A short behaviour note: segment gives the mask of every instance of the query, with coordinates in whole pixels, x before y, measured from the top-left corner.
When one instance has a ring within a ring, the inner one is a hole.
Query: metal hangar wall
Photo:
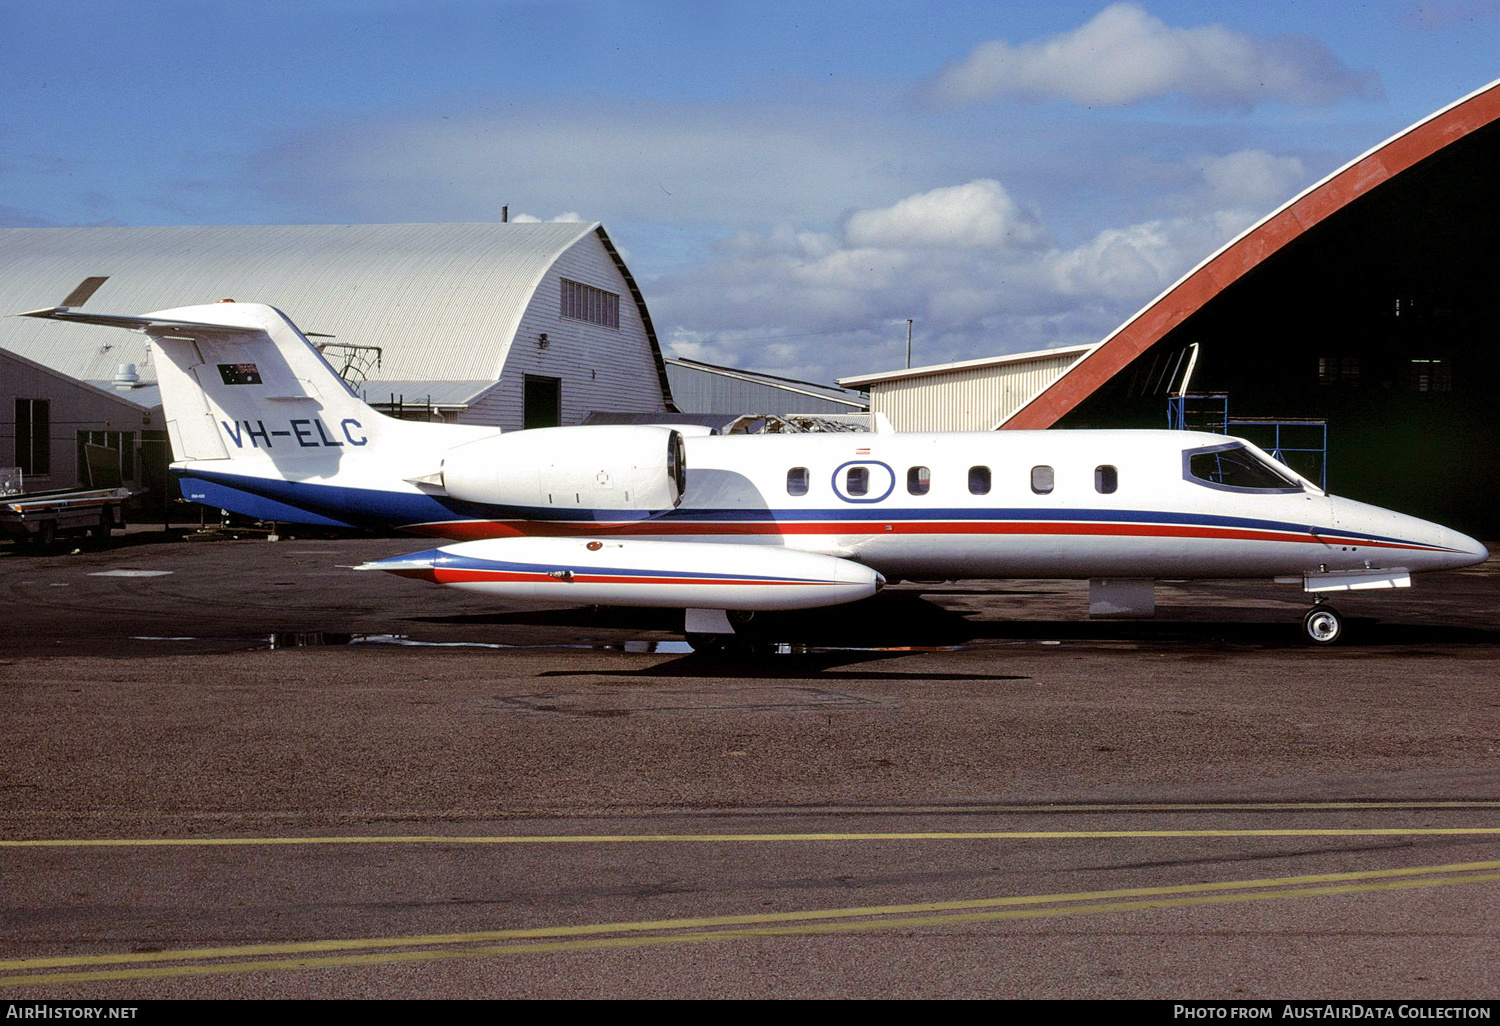
[[[869,390],[871,412],[885,415],[897,431],[983,431],[995,429],[1047,387],[1056,381],[1094,346],[1074,346],[841,378],[839,382],[843,387]]]

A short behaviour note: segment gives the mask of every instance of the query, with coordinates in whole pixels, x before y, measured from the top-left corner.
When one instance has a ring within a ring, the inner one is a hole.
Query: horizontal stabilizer
[[[164,319],[156,317],[146,316],[87,313],[65,307],[54,307],[20,313],[18,316],[34,317],[116,327],[156,334],[195,334],[242,335],[253,329],[244,326]]]

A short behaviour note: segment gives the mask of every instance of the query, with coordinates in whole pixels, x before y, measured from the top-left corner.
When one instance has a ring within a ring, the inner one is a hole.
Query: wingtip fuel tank
[[[856,601],[874,595],[886,582],[882,575],[867,566],[837,557],[796,550],[744,545],[610,539],[558,538],[509,538],[463,542],[357,566],[356,570],[377,570],[504,598],[566,604],[597,604],[759,610],[813,608]]]

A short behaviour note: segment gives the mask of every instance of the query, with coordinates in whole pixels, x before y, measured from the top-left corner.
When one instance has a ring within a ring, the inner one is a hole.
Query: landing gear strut
[[[1303,617],[1303,633],[1305,640],[1318,645],[1332,645],[1342,637],[1344,630],[1344,618],[1339,612],[1329,605],[1317,603]]]

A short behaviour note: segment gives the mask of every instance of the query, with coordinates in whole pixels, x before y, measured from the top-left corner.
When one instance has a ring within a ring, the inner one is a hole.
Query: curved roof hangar
[[[1035,429],[1051,427],[1139,357],[1227,289],[1337,213],[1344,211],[1383,185],[1455,143],[1500,120],[1500,83],[1499,79],[1440,110],[1389,139],[1313,185],[1223,246],[1113,332],[1066,374],[1000,425],[1006,429]]]

